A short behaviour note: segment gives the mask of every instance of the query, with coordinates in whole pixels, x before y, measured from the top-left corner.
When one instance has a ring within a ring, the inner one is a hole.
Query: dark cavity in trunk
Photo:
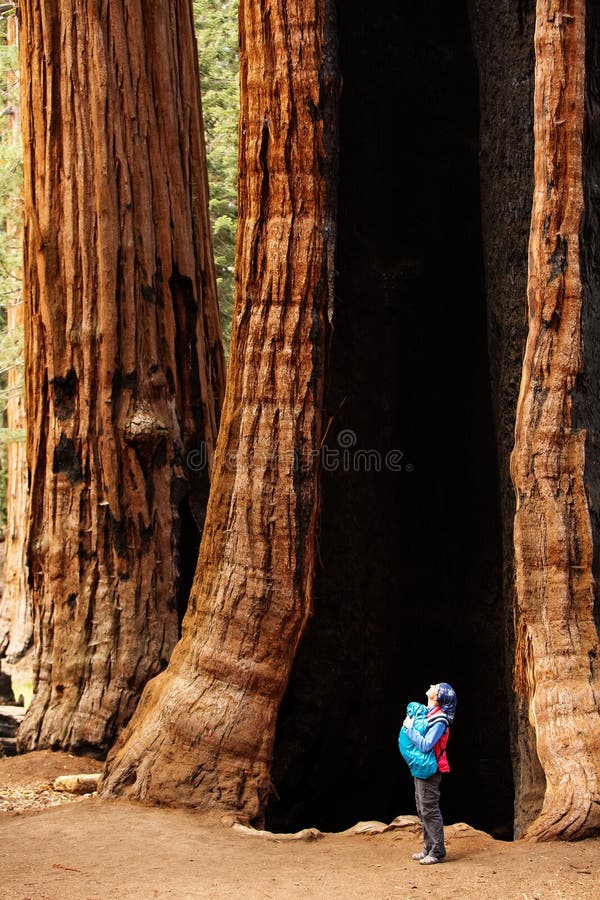
[[[499,14],[487,0],[473,5],[471,24],[467,4],[418,6],[383,0],[365,17],[363,3],[349,0],[338,4],[339,55],[342,74],[339,215],[336,298],[326,403],[331,423],[323,450],[321,527],[314,613],[301,645],[278,722],[268,828],[287,831],[310,825],[337,831],[365,818],[390,822],[396,815],[415,812],[412,779],[398,750],[397,737],[409,700],[422,700],[431,682],[449,681],[458,693],[458,712],[447,749],[452,771],[442,786],[442,811],[446,822],[464,821],[504,838],[512,837],[513,791],[510,732],[517,733],[511,685],[512,520],[514,504],[508,470],[526,319],[526,262],[531,193],[532,10],[516,0]]]

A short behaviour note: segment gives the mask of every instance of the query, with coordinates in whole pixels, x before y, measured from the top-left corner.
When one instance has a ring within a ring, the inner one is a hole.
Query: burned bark
[[[479,68],[480,94],[480,149],[481,211],[486,273],[486,295],[491,401],[493,406],[497,448],[499,493],[502,525],[502,586],[506,675],[500,687],[506,696],[508,714],[505,726],[509,732],[514,792],[514,831],[520,834],[542,806],[545,782],[535,748],[535,736],[529,723],[526,702],[514,692],[512,672],[515,642],[514,627],[514,530],[515,495],[510,473],[510,458],[514,445],[514,427],[523,356],[527,334],[527,253],[533,189],[533,120],[535,0],[511,0],[499,7],[495,0],[472,0],[470,6],[472,35]],[[502,782],[498,779],[496,790],[501,790]]]
[[[210,463],[217,426],[223,367],[210,232],[196,52],[191,6],[186,0],[163,0],[154,4],[73,0],[36,3],[20,3],[25,199],[24,290],[26,305],[26,387],[31,508],[28,529],[29,580],[33,594],[35,651],[35,696],[18,736],[21,751],[51,746],[104,754],[131,716],[146,680],[165,666],[178,636],[177,595],[180,573],[178,553],[180,511],[191,499],[201,507],[207,493],[208,467],[187,467],[187,454],[203,452]]]
[[[598,705],[600,678],[596,665],[598,637],[594,621],[594,598],[592,533],[585,482],[585,430],[572,427],[573,391],[583,368],[581,319],[582,299],[580,232],[584,207],[582,156],[584,118],[585,0],[539,0],[537,8],[534,119],[535,138],[534,193],[529,250],[529,327],[519,398],[511,469],[517,498],[514,532],[516,584],[516,633],[515,670],[517,691],[525,698],[546,783],[542,810],[523,834],[530,839],[582,837],[600,828],[600,712]]]
[[[311,609],[318,499],[317,474],[322,427],[322,395],[334,242],[335,124],[338,91],[332,5],[328,0],[244,3],[240,5],[241,63],[241,100],[239,210],[236,295],[226,395],[199,563],[181,639],[165,672],[149,684],[132,721],[109,756],[101,791],[102,796],[122,795],[150,801],[229,810],[246,821],[261,822],[270,785],[270,767],[276,718],[298,643]]]
[[[433,677],[450,681],[458,689],[462,711],[492,705],[496,713],[483,734],[469,715],[458,715],[451,742],[452,775],[443,787],[443,814],[504,835],[511,830],[512,795],[502,647],[501,560],[494,437],[489,385],[479,179],[479,116],[477,68],[471,45],[467,3],[454,4],[451,18],[441,0],[422,6],[385,0],[368,17],[360,0],[338,2],[337,32],[342,78],[335,302],[325,404],[329,426],[322,454],[319,549],[314,612],[302,642],[278,720],[267,828],[286,831],[314,825],[325,831],[341,831],[361,819],[389,820],[414,808],[414,787],[398,751],[398,733],[406,701],[421,696]],[[514,36],[515,24],[505,19],[497,26],[508,42]],[[497,209],[505,250],[507,214]],[[507,127],[522,128],[519,116],[507,117]],[[488,138],[498,143],[498,120]]]

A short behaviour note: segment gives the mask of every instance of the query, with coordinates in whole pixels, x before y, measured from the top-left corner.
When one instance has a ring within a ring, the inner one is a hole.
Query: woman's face
[[[437,684],[432,684],[429,688],[426,693],[427,698],[432,701],[436,701],[437,699],[438,687],[440,686]]]

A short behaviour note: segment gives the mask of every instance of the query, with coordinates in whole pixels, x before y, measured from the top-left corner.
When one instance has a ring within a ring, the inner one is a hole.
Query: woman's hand
[[[403,722],[403,727],[409,728],[413,727],[414,719],[407,715]]]

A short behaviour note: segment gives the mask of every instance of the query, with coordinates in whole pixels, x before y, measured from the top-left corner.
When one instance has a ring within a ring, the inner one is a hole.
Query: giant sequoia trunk
[[[334,173],[332,167],[337,86],[333,64],[333,20],[329,0],[266,2],[243,0],[240,6],[241,121],[237,287],[226,395],[198,569],[182,636],[166,671],[148,685],[135,715],[109,759],[101,792],[160,802],[229,809],[249,821],[261,821],[270,787],[270,767],[277,714],[297,647],[311,609],[317,508],[316,476],[322,428],[324,354],[332,277]]]
[[[20,659],[31,648],[33,633],[31,599],[27,578],[25,538],[28,492],[25,442],[17,432],[25,432],[26,426],[25,403],[22,384],[23,376],[21,367],[11,367],[8,374],[7,428],[12,435],[7,448],[7,480],[6,495],[7,499],[5,549],[2,596],[0,602],[0,656],[4,656],[10,664]],[[8,329],[23,328],[23,306],[20,301],[8,309]]]
[[[526,837],[537,838],[581,836],[600,828],[600,672],[597,667],[598,637],[594,618],[593,544],[600,536],[592,533],[587,487],[586,454],[598,456],[597,437],[593,429],[586,447],[587,427],[595,424],[595,410],[580,410],[578,427],[573,423],[573,394],[579,376],[586,367],[582,343],[582,288],[580,235],[584,214],[583,147],[584,123],[584,80],[586,47],[585,0],[539,0],[536,26],[535,123],[535,178],[529,254],[529,328],[517,414],[512,470],[517,497],[514,537],[515,550],[517,642],[515,663],[517,688],[526,698],[536,739],[536,751],[546,779],[542,810],[526,830]],[[585,301],[597,303],[598,293],[590,290]]]
[[[411,784],[396,751],[404,705],[435,679],[448,679],[459,690],[459,710],[449,749],[453,771],[443,790],[446,815],[510,835],[513,797],[509,763],[513,753],[516,830],[534,838],[583,836],[598,827],[598,701],[593,577],[600,570],[600,510],[598,284],[594,259],[598,238],[598,92],[599,14],[591,9],[586,30],[583,1],[475,0],[455,4],[450,18],[442,0],[422,6],[383,0],[368,18],[359,0],[337,4],[337,56],[322,6],[245,1],[241,8],[242,68],[241,224],[238,251],[238,292],[226,408],[192,608],[168,669],[148,686],[135,716],[107,763],[103,793],[226,810],[256,822],[264,816],[270,779],[276,788],[265,812],[271,827],[342,828],[358,818],[389,818],[412,807]],[[322,381],[323,324],[336,153],[340,153],[336,275],[326,383]],[[321,451],[317,533],[315,469],[290,464]],[[333,132],[337,65],[343,77],[339,140]],[[300,644],[314,577],[315,606]],[[328,425],[320,440],[321,402]],[[584,57],[589,59],[584,113]]]
[[[178,635],[178,621],[188,588],[179,540],[182,521],[188,536],[201,527],[208,484],[207,466],[187,467],[188,453],[210,459],[215,437],[223,367],[207,206],[207,191],[192,10],[190,0],[162,0],[152,3],[90,0],[24,1],[20,4],[25,196],[24,285],[26,305],[26,386],[31,508],[28,536],[29,579],[33,591],[35,646],[35,697],[19,732],[19,749],[58,747],[104,753],[132,713],[146,680],[165,667]]]
[[[28,483],[24,436],[26,421],[22,366],[12,366],[8,373],[7,427],[9,434],[7,450],[6,523],[5,552],[2,594],[0,602],[0,656],[5,656],[9,662],[16,662],[31,647],[33,630],[32,623],[31,597],[26,576],[26,520],[28,493]],[[24,321],[22,298],[20,294],[7,308],[7,328],[9,332],[22,331]],[[7,20],[7,44],[15,46],[18,42],[17,18],[11,15]],[[10,114],[10,126],[18,133],[21,127],[18,107]]]

